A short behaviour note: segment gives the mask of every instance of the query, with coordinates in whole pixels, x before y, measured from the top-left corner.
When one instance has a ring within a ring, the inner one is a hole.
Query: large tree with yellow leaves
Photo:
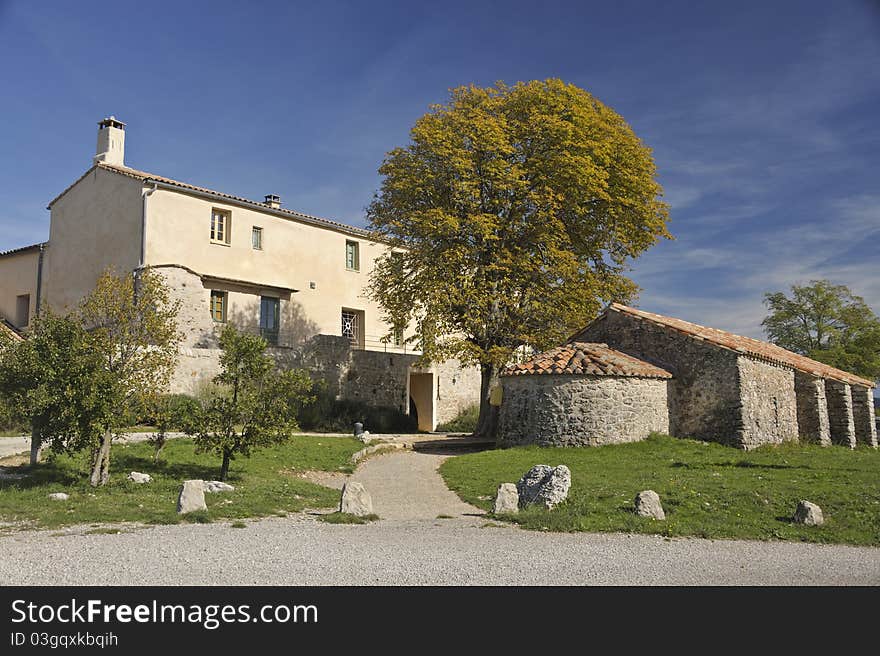
[[[371,276],[370,294],[384,306],[388,321],[398,328],[415,322],[418,344],[427,360],[440,361],[454,357],[482,368],[481,409],[477,434],[493,434],[496,415],[489,404],[489,394],[499,372],[519,346],[543,348],[559,342],[589,321],[606,302],[631,300],[637,287],[626,275],[629,262],[667,234],[668,216],[652,155],[622,117],[581,88],[553,79],[485,88],[470,86],[453,89],[448,104],[433,106],[411,129],[411,143],[388,153],[379,171],[383,177],[380,189],[367,211],[375,236],[395,248],[379,260]]]

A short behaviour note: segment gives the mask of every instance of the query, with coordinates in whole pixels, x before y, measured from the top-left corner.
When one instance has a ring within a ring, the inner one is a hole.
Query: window
[[[218,291],[212,290],[211,293],[210,304],[211,316],[215,322],[225,323],[227,318],[228,293],[223,291]]]
[[[263,230],[261,227],[256,227],[256,226],[252,228],[252,245],[253,249],[258,250],[262,250]]]
[[[404,332],[403,327],[395,326],[392,332],[392,342],[394,346],[403,346],[404,340]]]
[[[29,325],[30,303],[30,295],[28,294],[16,296],[16,324],[18,328],[23,328]]]
[[[227,211],[216,209],[212,209],[210,238],[213,243],[230,244],[231,228],[231,214]]]
[[[346,241],[346,269],[354,271],[359,271],[359,243],[354,241]]]
[[[261,297],[260,317],[259,324],[261,336],[271,345],[277,345],[279,332],[279,299],[274,297]]]
[[[361,311],[343,308],[341,314],[341,335],[348,338],[352,346],[358,348],[363,348],[363,336],[362,332],[363,318],[363,311]]]

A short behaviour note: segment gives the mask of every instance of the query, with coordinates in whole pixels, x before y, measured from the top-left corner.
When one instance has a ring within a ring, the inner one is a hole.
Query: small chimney
[[[99,128],[97,138],[96,154],[94,158],[95,163],[103,162],[111,165],[124,166],[125,124],[114,117],[114,115],[104,119],[98,123]]]
[[[265,196],[264,204],[274,209],[280,209],[281,205],[281,201],[280,196],[272,194]]]

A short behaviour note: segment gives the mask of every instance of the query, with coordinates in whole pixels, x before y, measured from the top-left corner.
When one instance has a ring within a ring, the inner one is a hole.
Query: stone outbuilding
[[[603,342],[628,355],[652,364],[672,374],[668,387],[669,433],[679,437],[691,437],[719,442],[744,449],[797,439],[822,444],[834,443],[854,447],[858,444],[877,446],[873,391],[874,382],[794,353],[773,344],[618,304],[612,304],[593,322],[573,337],[572,341]]]
[[[499,434],[503,445],[534,444],[549,446],[594,446],[643,440],[652,432],[669,432],[667,385],[672,375],[666,370],[611,348],[607,344],[574,342],[544,352],[526,362],[509,367],[502,373],[503,397],[500,413]]]

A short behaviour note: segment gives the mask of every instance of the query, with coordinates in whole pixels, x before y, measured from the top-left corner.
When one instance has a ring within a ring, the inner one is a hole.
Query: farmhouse
[[[571,343],[504,371],[500,426],[502,443],[593,444],[644,439],[652,431],[664,431],[665,420],[672,435],[710,440],[745,449],[797,439],[823,444],[835,443],[854,447],[857,443],[877,445],[872,382],[762,341],[613,303],[592,323],[572,337]]]
[[[137,272],[148,267],[162,274],[182,306],[178,322],[184,338],[172,391],[193,393],[219,370],[217,336],[226,323],[264,336],[281,366],[303,366],[327,381],[336,395],[417,415],[420,429],[431,430],[479,399],[479,373],[473,368],[462,369],[456,361],[421,369],[414,365],[421,354],[411,348],[409,328],[389,326],[383,319],[381,308],[363,293],[375,260],[388,250],[384,244],[376,243],[365,229],[283,208],[280,197],[271,193],[259,202],[135,169],[125,165],[125,124],[112,116],[98,123],[97,148],[91,167],[48,204],[51,211],[49,241],[0,254],[0,315],[24,331],[43,305],[60,312],[74,307],[109,266],[120,272]]]

